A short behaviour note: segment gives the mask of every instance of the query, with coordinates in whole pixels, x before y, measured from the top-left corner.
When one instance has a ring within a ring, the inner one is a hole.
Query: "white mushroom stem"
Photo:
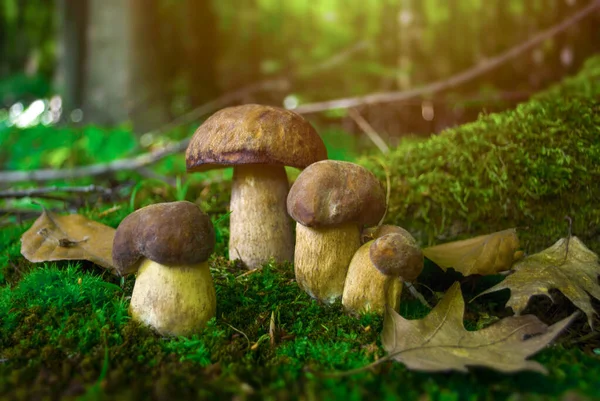
[[[360,246],[360,234],[358,226],[353,223],[344,224],[332,227],[316,228],[310,228],[298,223],[296,227],[296,244],[294,262],[296,279],[300,287],[312,297],[325,303],[331,304],[342,295],[345,280],[349,265],[353,255]]]
[[[385,275],[378,270],[371,261],[370,254],[370,248],[373,241],[369,241],[360,247],[351,260],[345,283],[342,299],[342,303],[348,312],[360,314],[370,312],[382,314],[385,310],[385,306],[388,305],[398,312],[403,284],[399,277]]]
[[[294,250],[293,223],[287,212],[286,201],[289,188],[289,184],[284,167],[268,165],[240,165],[235,167],[232,185],[231,202],[229,256],[230,260],[241,259],[251,270],[259,267],[271,258],[278,262],[293,261]]]
[[[186,336],[200,332],[208,320],[216,315],[216,294],[211,274],[207,262],[192,265],[172,266],[166,266],[148,259],[144,259],[138,272],[131,299],[130,310],[133,319],[153,328],[161,334],[165,335]]]

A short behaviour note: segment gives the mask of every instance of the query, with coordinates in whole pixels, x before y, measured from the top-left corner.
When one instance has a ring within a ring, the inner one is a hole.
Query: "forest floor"
[[[548,369],[548,375],[532,372],[505,374],[485,368],[472,368],[469,372],[425,373],[410,370],[400,363],[386,362],[362,372],[342,377],[339,373],[366,365],[385,355],[380,338],[384,320],[377,315],[347,316],[339,303],[327,307],[311,299],[296,285],[292,265],[270,263],[248,275],[241,264],[226,260],[230,172],[186,176],[181,154],[163,160],[148,171],[122,172],[107,176],[47,183],[51,185],[101,185],[111,189],[111,194],[63,195],[63,199],[23,197],[1,201],[0,256],[0,400],[55,399],[294,399],[319,400],[338,399],[519,400],[564,399],[575,400],[596,399],[600,381],[600,331],[590,329],[585,316],[579,316],[555,343],[532,357]],[[517,226],[527,253],[539,251],[569,233],[563,216],[572,217],[574,233],[596,252],[600,250],[599,168],[600,150],[600,57],[589,61],[581,73],[508,112],[486,116],[426,140],[407,140],[387,156],[361,155],[349,147],[335,148],[340,137],[325,136],[331,158],[352,160],[370,167],[384,182],[387,174],[392,185],[387,222],[403,225],[425,245]],[[152,203],[185,199],[195,202],[212,217],[217,229],[217,246],[210,262],[218,298],[217,315],[200,335],[187,338],[165,338],[130,320],[127,312],[135,277],[122,280],[90,262],[29,263],[20,253],[20,238],[41,212],[40,204],[58,213],[75,212],[112,227],[137,208]],[[93,127],[75,129],[42,127],[1,135],[0,141],[2,169],[61,168],[113,160],[141,151],[126,128],[109,131]],[[460,281],[466,302],[465,327],[475,331],[513,313],[506,305],[508,290],[468,301],[504,278],[500,276],[464,277],[452,270],[445,272],[428,260],[416,286],[432,306],[455,281]],[[552,292],[554,303],[548,297],[534,297],[526,311],[551,325],[577,309],[559,292]],[[430,310],[405,291],[399,313],[409,319],[423,318]],[[182,139],[190,133],[182,129],[165,135],[165,141]]]

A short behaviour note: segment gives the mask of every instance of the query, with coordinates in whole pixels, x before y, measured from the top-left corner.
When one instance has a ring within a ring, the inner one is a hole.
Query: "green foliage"
[[[595,204],[599,191],[600,170],[597,162],[600,158],[600,114],[597,109],[600,92],[600,58],[596,57],[588,61],[580,74],[561,83],[512,110],[497,114],[483,115],[475,122],[448,130],[427,140],[406,141],[384,158],[391,172],[392,188],[388,219],[390,223],[401,225],[418,235],[425,244],[461,235],[483,234],[515,226],[528,229],[520,234],[528,249],[542,249],[568,233],[563,218],[567,214],[574,219],[574,232],[584,240],[594,237],[593,230],[600,222],[600,210]],[[361,161],[383,179],[384,173],[380,165],[364,157]],[[599,246],[593,241],[588,241],[597,252]]]
[[[0,136],[0,167],[4,170],[30,170],[44,168],[67,168],[76,166],[101,162],[107,162],[130,155],[137,147],[136,138],[132,131],[126,128],[105,129],[94,126],[88,126],[80,128],[67,127],[62,128],[39,125],[31,128],[21,130],[13,127],[8,133]]]

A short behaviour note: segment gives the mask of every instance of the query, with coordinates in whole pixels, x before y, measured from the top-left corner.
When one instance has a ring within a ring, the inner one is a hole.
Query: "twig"
[[[595,0],[568,18],[550,28],[535,35],[530,39],[488,60],[481,64],[445,79],[417,88],[405,91],[377,93],[365,96],[338,99],[301,105],[293,109],[297,113],[304,114],[321,112],[334,109],[346,109],[368,104],[403,101],[427,94],[431,94],[454,87],[469,81],[494,69],[554,36],[566,30],[596,10],[600,5],[600,0]]]
[[[95,185],[88,185],[90,186],[66,187],[61,187],[53,186],[37,188],[31,188],[19,190],[12,190],[0,191],[0,198],[12,198],[35,197],[55,193],[101,193],[105,195],[112,195],[112,190],[107,188]]]
[[[348,112],[349,115],[379,149],[383,154],[389,154],[389,147],[381,137],[372,127],[361,115],[356,109],[352,108]]]
[[[26,171],[20,171],[0,172],[0,183],[11,183],[27,181],[43,181],[73,179],[100,175],[127,170],[133,170],[156,162],[172,154],[181,152],[186,149],[189,142],[189,138],[176,143],[169,145],[162,149],[139,155],[133,158],[116,160],[108,163],[103,163],[62,170],[46,169]]]

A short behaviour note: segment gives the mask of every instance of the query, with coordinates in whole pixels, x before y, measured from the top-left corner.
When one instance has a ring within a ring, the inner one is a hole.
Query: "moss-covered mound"
[[[381,160],[391,174],[391,196],[387,221],[407,227],[426,244],[513,227],[520,227],[524,247],[529,250],[544,248],[568,233],[567,215],[573,219],[573,233],[583,239],[596,251],[600,251],[600,128],[600,56],[589,60],[578,75],[567,79],[511,111],[495,114],[483,115],[475,122],[447,130],[424,141],[407,140]],[[365,157],[362,162],[384,179],[385,174],[380,162]]]

